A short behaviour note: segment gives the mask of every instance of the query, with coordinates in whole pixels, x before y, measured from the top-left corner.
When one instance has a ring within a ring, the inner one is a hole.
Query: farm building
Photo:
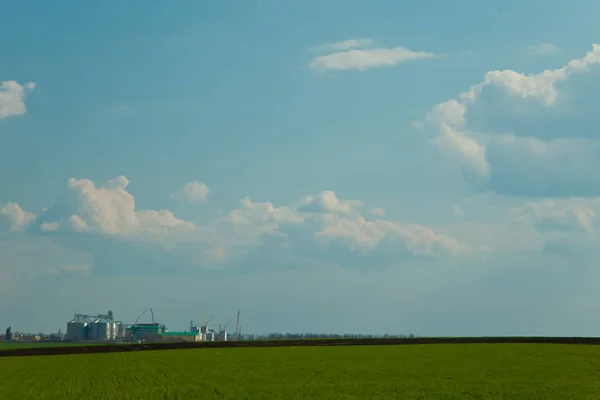
[[[162,342],[195,342],[199,341],[200,337],[199,333],[193,332],[167,332],[162,332]]]

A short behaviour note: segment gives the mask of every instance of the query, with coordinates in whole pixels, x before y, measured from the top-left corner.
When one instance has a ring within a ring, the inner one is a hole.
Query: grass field
[[[77,346],[81,346],[108,345],[105,343],[81,343],[59,342],[6,342],[2,341],[0,344],[0,351],[5,350],[17,349],[34,348],[54,347]]]
[[[440,344],[434,345],[325,347],[242,348],[153,351],[144,352],[55,356],[10,357],[0,359],[0,386],[3,398],[34,399],[65,399],[74,398],[99,399],[359,399],[600,399],[600,346],[535,344]]]

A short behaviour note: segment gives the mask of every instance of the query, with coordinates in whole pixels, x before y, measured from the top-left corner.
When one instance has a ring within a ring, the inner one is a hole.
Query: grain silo
[[[95,333],[96,335],[95,340],[106,341],[106,340],[110,340],[111,332],[111,322],[104,319],[99,319],[94,322],[95,328]]]
[[[87,329],[87,335],[89,340],[98,340],[97,328],[97,324],[100,320],[101,319],[97,318],[96,319],[88,324]]]
[[[117,325],[117,329],[116,338],[117,340],[121,340],[125,338],[126,336],[126,326],[123,324],[121,323]]]
[[[111,320],[110,325],[110,340],[116,340],[118,332],[118,326],[116,322],[112,322]]]
[[[67,327],[66,340],[71,341],[82,341],[87,339],[88,322],[83,319],[75,318],[67,323]]]

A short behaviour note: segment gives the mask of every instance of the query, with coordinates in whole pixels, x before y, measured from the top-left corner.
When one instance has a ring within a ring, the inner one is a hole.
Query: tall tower
[[[239,340],[240,332],[240,317],[241,309],[239,309],[237,313],[236,326],[235,340]]]

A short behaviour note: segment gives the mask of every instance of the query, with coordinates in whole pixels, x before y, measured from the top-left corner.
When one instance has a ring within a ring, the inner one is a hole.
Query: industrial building
[[[133,324],[125,324],[121,321],[115,321],[112,310],[105,314],[92,315],[76,313],[73,319],[67,323],[67,330],[64,340],[75,342],[89,341],[102,342],[112,341],[127,342],[187,342],[210,341],[227,341],[229,337],[226,329],[233,319],[229,320],[222,328],[220,324],[218,331],[209,329],[208,325],[212,317],[206,320],[202,326],[196,326],[190,320],[190,332],[179,331],[169,332],[164,325],[154,322],[154,311],[150,308],[142,313]],[[149,310],[152,314],[152,323],[138,323],[139,319]],[[239,318],[240,312],[238,310],[235,339],[239,336]]]
[[[158,323],[148,323],[146,324],[135,324],[126,330],[129,332],[126,336],[137,342],[152,342],[161,341],[162,336],[165,331],[165,326]]]

